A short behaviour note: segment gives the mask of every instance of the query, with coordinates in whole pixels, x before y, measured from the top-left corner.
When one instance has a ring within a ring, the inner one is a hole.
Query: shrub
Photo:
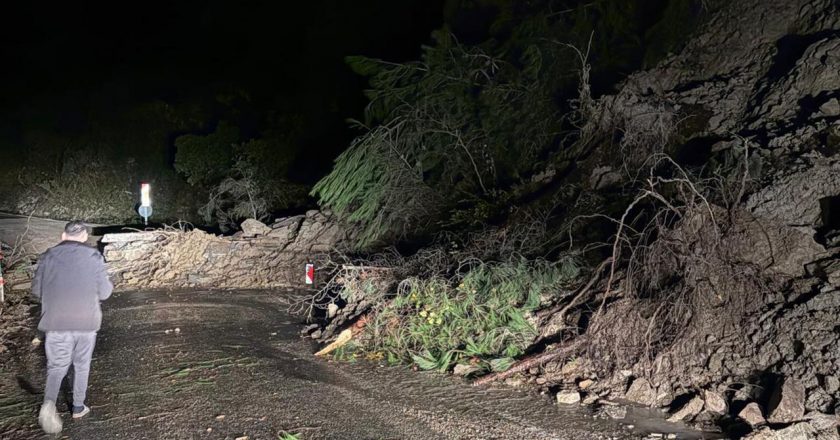
[[[269,179],[262,176],[257,172],[258,168],[243,158],[238,158],[230,174],[219,183],[211,188],[208,201],[199,211],[207,223],[216,222],[225,231],[232,228],[236,228],[243,219],[254,218],[261,221],[266,221],[274,210],[291,208],[302,203],[306,196],[306,187],[276,179]]]
[[[239,139],[239,130],[223,122],[218,125],[213,133],[203,136],[190,134],[181,136],[175,140],[176,151],[174,167],[179,173],[183,174],[191,185],[205,185],[214,183],[223,177],[229,168],[233,158],[233,146]]]

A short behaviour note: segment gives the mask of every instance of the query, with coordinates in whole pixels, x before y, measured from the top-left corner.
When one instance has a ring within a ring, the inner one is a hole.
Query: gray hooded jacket
[[[108,277],[103,257],[96,249],[85,244],[73,241],[64,241],[49,249],[41,255],[32,285],[32,295],[41,301],[41,318],[37,329],[43,331],[98,331],[101,324],[101,313],[100,302],[110,297],[113,287]]]

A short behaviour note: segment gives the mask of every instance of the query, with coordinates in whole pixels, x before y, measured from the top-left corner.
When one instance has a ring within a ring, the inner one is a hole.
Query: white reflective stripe
[[[141,183],[141,206],[151,206],[151,195],[150,193],[151,189],[150,184],[146,183]]]
[[[305,283],[308,284],[313,284],[314,282],[314,265],[312,264],[306,264],[305,267]]]

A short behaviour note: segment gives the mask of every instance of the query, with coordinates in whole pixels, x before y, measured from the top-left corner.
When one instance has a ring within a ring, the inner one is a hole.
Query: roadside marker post
[[[305,266],[305,284],[310,285],[314,284],[314,264],[308,262]]]
[[[145,182],[141,182],[140,192],[141,198],[140,205],[138,209],[138,212],[142,218],[143,217],[145,225],[148,225],[148,218],[153,214],[151,199],[151,187],[149,183]]]
[[[2,268],[2,264],[0,264],[0,305],[4,305],[5,301],[5,294],[4,290],[5,282],[3,275]],[[3,256],[2,252],[0,252],[0,260],[2,260]]]

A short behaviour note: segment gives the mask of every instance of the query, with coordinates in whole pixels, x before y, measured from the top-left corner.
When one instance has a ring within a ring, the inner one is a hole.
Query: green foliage
[[[135,201],[130,190],[135,186],[129,164],[120,168],[116,168],[107,163],[95,159],[90,151],[78,151],[66,156],[63,164],[58,172],[53,173],[32,169],[22,174],[23,193],[18,202],[17,210],[24,212],[33,212],[46,213],[50,218],[65,219],[78,218],[93,222],[114,223],[124,222],[135,217],[133,209]]]
[[[233,145],[239,141],[239,129],[223,122],[218,125],[213,133],[203,136],[190,134],[178,137],[175,141],[176,153],[174,166],[179,173],[183,174],[191,185],[206,185],[217,181],[222,178],[230,166],[233,159]]]
[[[371,343],[367,349],[382,354],[391,362],[410,362],[425,370],[446,371],[456,363],[471,362],[485,370],[502,371],[510,367],[513,362],[535,338],[536,332],[528,319],[529,313],[538,308],[542,297],[548,297],[577,278],[579,274],[578,267],[571,261],[549,263],[544,261],[530,262],[523,259],[515,262],[492,264],[478,263],[457,280],[457,284],[441,278],[422,279],[412,278],[403,281],[398,295],[376,313],[373,322],[366,327]]]
[[[494,55],[494,47],[470,47],[460,44],[448,32],[436,32],[436,45],[424,48],[421,62],[395,64],[353,56],[347,60],[356,71],[370,76],[371,87],[365,122],[356,124],[365,130],[337,160],[333,171],[316,185],[312,192],[324,205],[364,227],[359,245],[363,247],[382,239],[423,231],[457,205],[495,200],[504,188],[530,174],[539,155],[551,146],[558,130],[557,112],[552,101],[551,88],[542,83],[553,81],[549,60],[555,58],[560,45],[544,42],[531,44],[526,51],[510,60]]]

